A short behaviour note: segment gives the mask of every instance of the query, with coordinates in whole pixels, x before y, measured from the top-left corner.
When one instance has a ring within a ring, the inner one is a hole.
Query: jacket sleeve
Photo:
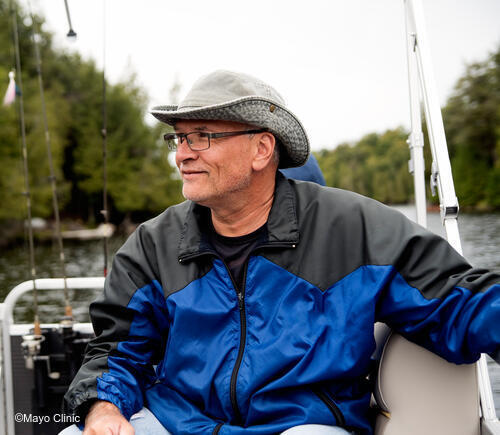
[[[391,265],[386,271],[378,298],[376,310],[377,320],[386,323],[409,339],[425,347],[452,362],[459,363],[470,363],[476,361],[482,353],[488,353],[499,362],[500,338],[500,276],[483,269],[474,268],[443,239],[408,220],[398,213],[388,209],[378,212],[377,218],[368,225],[372,241],[372,255],[380,262]]]
[[[163,353],[168,330],[168,316],[164,294],[155,272],[157,268],[154,252],[154,246],[143,227],[139,227],[118,252],[115,257],[112,269],[105,282],[104,292],[90,307],[90,314],[96,336],[88,345],[83,363],[65,395],[65,408],[67,412],[77,414],[84,417],[89,407],[96,399],[108,401],[116,405],[127,419],[143,407],[143,391],[155,382],[155,373],[153,365],[158,363]]]

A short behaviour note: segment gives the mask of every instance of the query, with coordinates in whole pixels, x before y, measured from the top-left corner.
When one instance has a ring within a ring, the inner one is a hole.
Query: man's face
[[[210,148],[202,151],[194,151],[190,149],[185,141],[178,145],[176,153],[176,163],[183,181],[183,197],[209,207],[220,202],[235,197],[231,194],[244,191],[250,186],[252,171],[252,159],[255,154],[256,144],[259,135],[243,135],[210,140]],[[176,122],[175,129],[177,133],[186,133],[201,131],[214,133],[246,130],[254,128],[240,123],[221,121],[185,120]]]

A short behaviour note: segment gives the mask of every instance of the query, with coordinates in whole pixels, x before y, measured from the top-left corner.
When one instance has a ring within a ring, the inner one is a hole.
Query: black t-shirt
[[[210,241],[216,251],[224,261],[229,269],[237,288],[238,292],[242,290],[245,279],[245,270],[247,261],[252,251],[267,235],[267,225],[265,224],[253,232],[242,236],[234,237],[223,236],[217,233],[211,224],[210,237]]]

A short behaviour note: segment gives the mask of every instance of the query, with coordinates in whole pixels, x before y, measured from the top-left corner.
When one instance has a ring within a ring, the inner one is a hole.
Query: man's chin
[[[188,188],[187,190],[184,186],[182,193],[184,197],[185,198],[201,205],[205,205],[205,202],[209,200],[209,196],[200,192],[194,192],[190,189]]]

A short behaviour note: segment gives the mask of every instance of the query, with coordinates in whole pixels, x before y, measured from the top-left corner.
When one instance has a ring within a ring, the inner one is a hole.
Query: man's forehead
[[[252,128],[252,126],[245,124],[236,122],[219,120],[179,120],[175,122],[174,128],[176,132],[180,132],[193,131],[223,131],[228,130],[230,131],[240,129],[245,129]]]

